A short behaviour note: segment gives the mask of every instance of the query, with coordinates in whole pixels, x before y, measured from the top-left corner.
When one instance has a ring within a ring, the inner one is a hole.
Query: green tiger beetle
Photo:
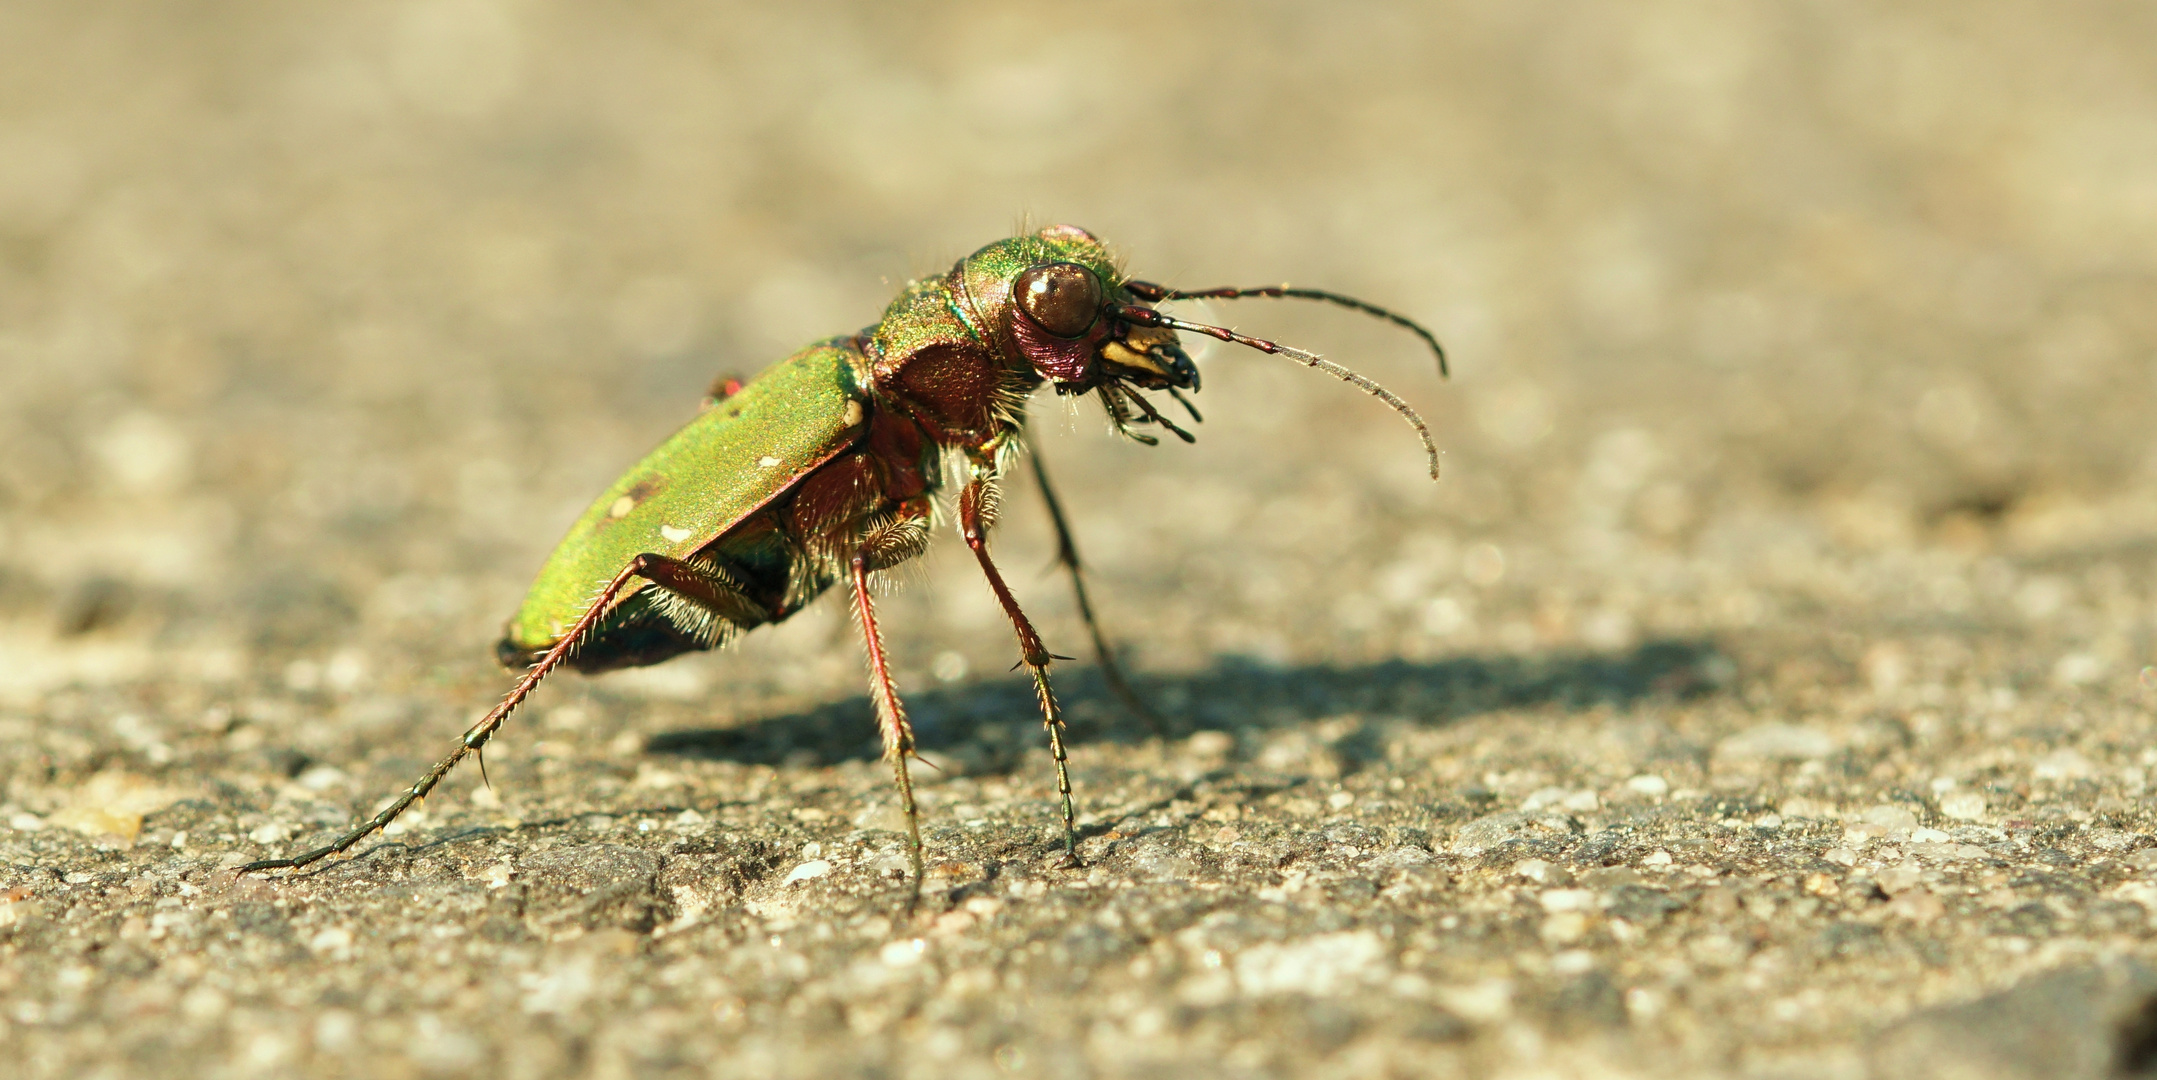
[[[705,410],[600,495],[554,550],[496,648],[499,660],[522,678],[438,763],[375,816],[320,849],[243,865],[241,872],[304,866],[349,849],[424,798],[466,755],[477,753],[546,675],[563,664],[587,673],[659,662],[685,652],[717,648],[752,628],[784,620],[835,585],[844,584],[866,648],[871,699],[906,820],[914,883],[922,881],[922,844],[908,761],[916,756],[913,732],[894,682],[871,596],[874,576],[925,551],[946,474],[961,482],[955,502],[958,528],[1016,634],[1021,662],[1032,676],[1053,759],[1067,855],[1075,858],[1076,832],[1061,713],[1049,679],[1052,656],[992,561],[987,540],[999,503],[998,480],[1021,453],[1028,396],[1047,382],[1060,395],[1097,394],[1115,431],[1151,446],[1147,425],[1194,440],[1140,391],[1164,392],[1199,422],[1183,391],[1199,391],[1199,371],[1178,343],[1180,330],[1282,356],[1336,377],[1384,401],[1415,426],[1437,479],[1440,459],[1429,428],[1413,408],[1378,384],[1309,352],[1168,315],[1150,304],[1200,298],[1286,297],[1330,302],[1395,323],[1422,337],[1446,375],[1445,353],[1431,332],[1403,316],[1338,293],[1284,286],[1182,290],[1128,278],[1099,239],[1075,226],[1055,226],[986,245],[940,276],[911,282],[873,327],[809,346],[743,385],[728,379],[714,388]],[[1092,612],[1070,530],[1037,454],[1029,454],[1106,681],[1134,712],[1151,719],[1118,670]]]

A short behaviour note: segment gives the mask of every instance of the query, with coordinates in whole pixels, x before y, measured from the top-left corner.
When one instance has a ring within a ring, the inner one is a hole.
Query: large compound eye
[[[1014,292],[1019,308],[1045,331],[1058,337],[1075,338],[1089,330],[1097,320],[1102,303],[1099,281],[1091,271],[1075,263],[1053,262],[1033,266],[1022,273],[1015,283]]]

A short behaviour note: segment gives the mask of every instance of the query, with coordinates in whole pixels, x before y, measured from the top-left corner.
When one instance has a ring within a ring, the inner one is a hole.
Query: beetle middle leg
[[[987,551],[987,531],[994,515],[996,494],[992,479],[986,472],[977,472],[958,497],[959,532],[978,560],[994,594],[1012,624],[1020,646],[1021,658],[1034,679],[1053,758],[1065,832],[1067,855],[1076,859],[1075,812],[1063,736],[1065,726],[1047,672],[1054,657],[1046,650],[1038,634],[1017,603]]]
[[[889,668],[888,657],[876,619],[870,587],[870,574],[913,556],[926,544],[929,515],[925,503],[903,506],[895,516],[864,531],[848,561],[852,597],[868,658],[871,690],[887,760],[891,762],[908,830],[910,863],[916,899],[924,879],[923,849],[918,812],[909,770],[909,758],[915,756],[914,734]]]

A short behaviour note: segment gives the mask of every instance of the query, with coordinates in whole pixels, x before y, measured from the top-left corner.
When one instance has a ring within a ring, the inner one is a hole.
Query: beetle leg
[[[1079,554],[1060,501],[1045,471],[1045,465],[1038,450],[1029,441],[1027,458],[1053,523],[1058,543],[1058,560],[1069,572],[1078,608],[1092,641],[1103,677],[1115,695],[1128,710],[1147,724],[1156,735],[1166,735],[1165,726],[1159,715],[1146,706],[1128,683],[1099,625],[1088,594]]]
[[[1048,668],[1054,657],[1048,653],[1034,627],[1021,610],[988,553],[986,532],[994,513],[996,491],[989,476],[978,472],[962,491],[958,499],[959,527],[963,538],[976,557],[996,597],[1011,622],[1020,644],[1021,660],[1033,676],[1055,765],[1057,786],[1061,800],[1067,855],[1076,859],[1075,813],[1063,737],[1065,726],[1049,680]]]
[[[748,629],[771,621],[773,612],[747,595],[721,572],[691,562],[652,553],[639,555],[634,565],[637,575],[743,629]]]
[[[915,558],[926,550],[930,539],[930,525],[933,503],[925,496],[901,507],[887,519],[867,529],[858,540],[859,549],[867,555],[871,571],[885,569]]]
[[[914,755],[914,736],[891,675],[881,634],[876,621],[868,579],[874,567],[874,551],[866,545],[857,549],[849,562],[854,605],[866,648],[870,672],[871,695],[874,700],[887,759],[891,762],[908,829],[910,863],[913,874],[913,897],[917,901],[924,876],[921,833],[907,759]]]
[[[722,569],[648,552],[636,556],[626,573],[659,586],[659,612],[684,633],[701,634],[712,643],[723,642],[729,627],[744,631],[773,621],[782,615],[744,592]],[[497,645],[497,660],[510,671],[521,670],[548,654],[546,649],[528,652],[505,640]],[[571,665],[586,670],[579,658],[571,658]]]
[[[365,837],[381,829],[427,795],[468,754],[479,752],[504,722],[547,674],[569,657],[602,618],[629,581],[642,575],[643,556],[618,573],[603,589],[569,630],[531,666],[500,703],[465,732],[456,747],[389,805],[373,817],[326,846],[288,858],[260,860],[240,866],[236,872],[302,867],[351,848]]]

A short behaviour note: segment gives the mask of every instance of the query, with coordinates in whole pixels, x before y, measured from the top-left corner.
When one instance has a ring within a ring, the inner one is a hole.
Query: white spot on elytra
[[[693,535],[692,530],[674,527],[669,525],[662,525],[659,529],[660,534],[668,541],[672,543],[679,543],[688,539]]]
[[[610,518],[619,519],[629,514],[636,504],[636,499],[626,494],[617,498],[609,507],[608,514]]]
[[[781,459],[770,455],[766,455],[759,458],[757,463],[759,467],[768,468],[775,467],[781,463]]]
[[[843,421],[845,427],[852,427],[861,423],[865,414],[861,404],[858,400],[848,399]]]

